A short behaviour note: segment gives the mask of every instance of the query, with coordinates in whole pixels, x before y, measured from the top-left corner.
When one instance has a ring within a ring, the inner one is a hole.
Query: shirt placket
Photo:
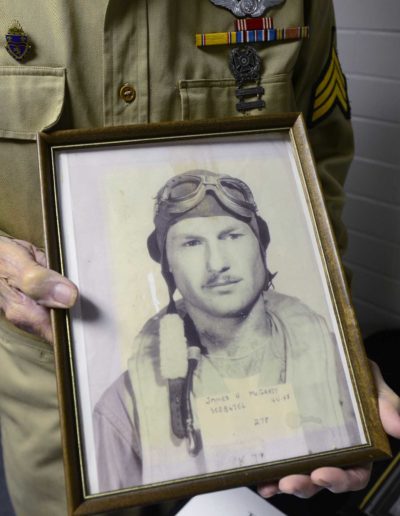
[[[146,123],[149,119],[148,62],[148,27],[147,0],[110,0],[105,17],[104,30],[104,125],[117,125],[141,123]]]

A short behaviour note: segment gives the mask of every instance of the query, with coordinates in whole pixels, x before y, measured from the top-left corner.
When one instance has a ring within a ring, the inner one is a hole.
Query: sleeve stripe
[[[350,118],[350,106],[348,96],[346,79],[342,71],[335,47],[334,31],[333,33],[331,47],[328,59],[319,78],[314,85],[308,117],[309,124],[312,126],[328,116],[337,105],[346,118]]]

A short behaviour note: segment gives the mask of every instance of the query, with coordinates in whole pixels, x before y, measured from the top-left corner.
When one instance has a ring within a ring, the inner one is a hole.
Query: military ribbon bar
[[[272,17],[265,17],[261,18],[251,18],[239,19],[235,20],[235,27],[237,31],[249,30],[253,30],[272,29],[273,27],[273,21]]]
[[[305,39],[309,37],[309,26],[304,26],[302,27],[295,27],[276,29],[246,30],[241,31],[214,33],[208,33],[196,34],[196,46],[201,47],[217,45],[225,45],[251,43],[264,42],[269,42],[283,40],[288,40]]]

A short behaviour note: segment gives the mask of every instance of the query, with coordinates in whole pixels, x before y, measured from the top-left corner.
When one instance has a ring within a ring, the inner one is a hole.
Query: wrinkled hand
[[[16,326],[24,330],[39,336],[52,343],[52,332],[50,320],[49,308],[67,308],[73,305],[77,296],[77,288],[67,279],[54,271],[46,269],[46,258],[44,253],[33,245],[21,240],[14,240],[0,235],[0,310],[4,312],[6,318]]]
[[[329,467],[323,467],[315,470],[309,475],[291,475],[283,478],[278,482],[259,486],[258,491],[261,496],[268,498],[279,493],[293,494],[301,498],[309,498],[325,487],[334,493],[339,493],[349,491],[356,491],[364,488],[369,481],[371,469],[371,464],[355,467],[344,469]],[[394,392],[385,382],[377,364],[371,361],[372,370],[377,388],[379,409],[382,424],[386,432],[393,437],[400,438],[400,399]]]

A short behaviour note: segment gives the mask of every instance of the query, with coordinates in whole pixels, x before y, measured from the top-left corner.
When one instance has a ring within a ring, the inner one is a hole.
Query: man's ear
[[[149,236],[147,240],[147,247],[150,255],[153,260],[159,263],[160,263],[161,259],[161,254],[160,249],[159,249],[155,230]]]

